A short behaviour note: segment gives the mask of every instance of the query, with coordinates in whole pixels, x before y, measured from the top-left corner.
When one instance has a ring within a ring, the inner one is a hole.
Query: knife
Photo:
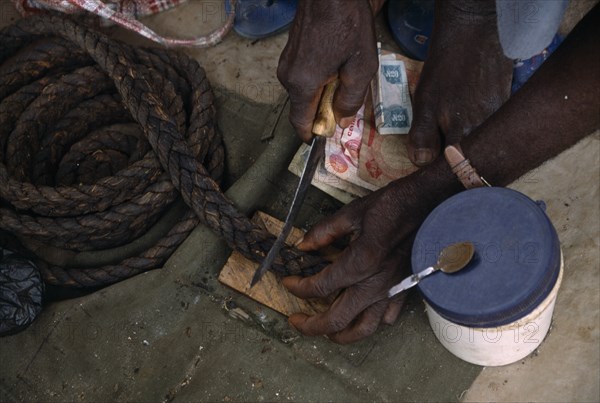
[[[327,84],[322,94],[317,113],[312,130],[314,136],[311,143],[309,155],[307,159],[294,195],[293,201],[284,223],[282,230],[263,261],[255,272],[250,285],[251,288],[261,279],[264,274],[271,266],[278,255],[284,243],[292,228],[293,223],[301,207],[306,194],[319,163],[324,154],[327,137],[331,137],[335,132],[336,124],[332,108],[333,96],[338,83],[337,81]]]
[[[388,297],[390,298],[401,292],[413,287],[419,283],[421,279],[436,271],[433,267],[430,267],[416,274],[414,274],[406,278],[399,283],[392,287],[388,291]]]

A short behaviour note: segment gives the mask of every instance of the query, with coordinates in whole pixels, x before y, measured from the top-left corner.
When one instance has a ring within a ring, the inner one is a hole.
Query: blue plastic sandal
[[[236,14],[233,28],[239,35],[249,39],[261,39],[278,34],[286,30],[292,22],[296,12],[297,6],[297,0],[237,0],[236,10]],[[225,8],[228,15],[231,11],[230,2],[225,0]]]
[[[387,4],[387,18],[394,40],[402,50],[408,57],[422,61],[426,59],[429,44],[433,27],[434,9],[435,0],[389,0]]]

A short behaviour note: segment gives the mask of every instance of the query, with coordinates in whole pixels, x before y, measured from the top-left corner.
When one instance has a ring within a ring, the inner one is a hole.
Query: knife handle
[[[330,137],[334,135],[336,128],[336,123],[332,107],[334,94],[338,84],[338,78],[336,80],[326,85],[323,91],[318,107],[316,117],[313,123],[312,133],[319,136]]]

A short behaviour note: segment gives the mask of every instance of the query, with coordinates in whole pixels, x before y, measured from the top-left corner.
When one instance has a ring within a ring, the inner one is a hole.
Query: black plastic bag
[[[44,286],[40,273],[36,266],[29,260],[0,248],[0,336],[11,334],[22,330],[32,323],[42,309]]]

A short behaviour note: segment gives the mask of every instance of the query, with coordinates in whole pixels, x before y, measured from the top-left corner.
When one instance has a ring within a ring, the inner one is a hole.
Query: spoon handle
[[[434,265],[425,269],[406,278],[396,285],[389,289],[388,293],[388,297],[392,297],[397,294],[418,284],[420,280],[438,270]]]

